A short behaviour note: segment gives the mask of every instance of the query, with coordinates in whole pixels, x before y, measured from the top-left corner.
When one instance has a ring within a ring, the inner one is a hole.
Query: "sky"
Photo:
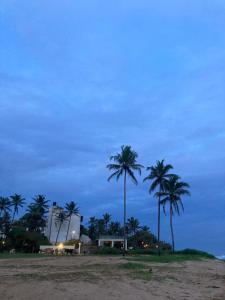
[[[50,200],[62,205],[71,200],[77,202],[86,224],[90,216],[101,217],[104,212],[110,212],[115,220],[122,221],[123,207],[122,182],[106,182],[110,173],[106,168],[110,156],[120,151],[121,145],[130,145],[139,155],[137,161],[145,166],[149,166],[162,159],[174,166],[174,172],[191,185],[191,196],[183,199],[185,210],[183,215],[174,217],[175,240],[177,249],[188,248],[202,249],[218,255],[225,254],[225,91],[225,2],[221,0],[170,0],[135,0],[41,0],[37,1],[23,0],[1,0],[0,9],[0,195],[6,196],[16,193],[22,194],[29,204],[35,194],[44,194]],[[149,225],[152,232],[157,233],[157,203],[155,198],[148,193],[149,183],[143,183],[143,178],[148,174],[144,170],[141,177],[137,174],[139,184],[128,183],[127,205],[128,217],[133,216],[139,219],[142,225]],[[162,216],[162,239],[170,241],[168,216]]]

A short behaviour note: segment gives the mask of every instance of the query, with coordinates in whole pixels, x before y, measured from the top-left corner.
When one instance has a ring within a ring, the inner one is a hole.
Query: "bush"
[[[97,247],[96,254],[105,255],[116,255],[121,254],[121,250],[116,248],[106,247],[99,247],[98,249]]]
[[[138,249],[133,249],[128,251],[128,254],[135,255],[158,255],[158,249],[152,248],[153,249],[147,248],[144,249],[140,248]],[[165,254],[169,254],[172,252],[168,250],[161,250],[161,254],[163,255]]]
[[[196,255],[201,256],[207,258],[216,258],[213,255],[206,252],[200,250],[192,249],[187,248],[187,249],[182,250],[174,252],[176,253],[174,254],[190,255]]]
[[[33,232],[27,231],[26,230],[23,226],[14,226],[10,232],[5,242],[5,250],[16,249],[16,251],[26,252],[29,253],[38,252],[39,250],[39,246],[42,245],[51,245],[51,244],[46,237],[42,234],[37,232]]]

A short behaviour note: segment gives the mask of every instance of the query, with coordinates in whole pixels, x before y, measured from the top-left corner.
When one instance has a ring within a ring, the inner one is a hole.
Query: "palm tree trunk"
[[[174,237],[173,228],[172,217],[173,213],[172,208],[172,203],[170,203],[170,227],[171,231],[172,245],[172,251],[174,254]]]
[[[60,230],[61,230],[62,222],[60,222],[59,230],[58,231],[55,244],[56,246],[57,243]]]
[[[159,257],[161,253],[160,244],[160,216],[161,210],[160,212],[161,208],[160,201],[160,197],[159,195],[158,204],[158,253]]]
[[[72,215],[70,215],[69,224],[68,225],[66,237],[66,242],[67,240],[69,231],[71,220]]]
[[[123,256],[125,256],[126,252],[126,171],[125,169],[124,182],[124,243],[123,252]]]
[[[14,208],[14,211],[12,219],[11,224],[13,224],[15,216],[15,212],[16,212]]]

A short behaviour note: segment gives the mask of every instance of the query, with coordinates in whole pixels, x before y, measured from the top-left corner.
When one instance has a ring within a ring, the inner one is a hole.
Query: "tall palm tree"
[[[41,215],[42,213],[43,217],[46,212],[48,208],[48,200],[45,199],[47,198],[43,195],[40,194],[36,196],[33,198],[35,205],[39,208]]]
[[[15,214],[19,214],[18,213],[19,208],[22,208],[25,202],[25,197],[24,199],[21,195],[17,194],[13,194],[15,195],[10,196],[11,202],[12,207],[13,205],[13,211],[12,224],[13,224],[15,216]]]
[[[138,171],[141,176],[141,168],[143,168],[142,164],[137,164],[137,160],[138,154],[130,148],[132,147],[130,146],[122,146],[121,149],[121,153],[119,153],[115,155],[110,157],[110,160],[114,162],[112,163],[107,165],[108,170],[113,171],[113,172],[108,179],[109,182],[112,178],[116,177],[116,180],[120,180],[119,179],[123,174],[124,176],[124,239],[123,256],[125,256],[126,248],[125,250],[126,238],[126,192],[127,176],[129,176],[136,185],[138,183],[136,178],[134,174],[134,171]]]
[[[2,213],[8,212],[10,209],[11,204],[9,198],[7,197],[0,197],[0,215],[1,217]]]
[[[172,169],[173,169],[173,166],[169,164],[165,165],[163,160],[159,161],[157,161],[155,166],[151,166],[146,168],[146,170],[151,172],[150,173],[147,177],[145,177],[143,181],[151,180],[152,182],[149,189],[149,193],[151,194],[156,188],[160,189],[158,191],[159,193],[157,194],[158,200],[158,232],[157,236],[158,244],[158,253],[160,256],[160,220],[161,216],[160,205],[160,193],[164,190],[164,186],[165,180],[169,178],[172,175],[167,173]]]
[[[66,209],[67,216],[69,219],[68,227],[66,237],[66,242],[67,240],[69,231],[71,220],[73,214],[78,214],[79,212],[79,208],[78,208],[76,203],[74,201],[70,201],[72,202],[66,203],[65,209]]]
[[[162,206],[163,204],[164,214],[165,212],[165,207],[166,203],[169,203],[170,215],[170,226],[172,242],[172,250],[174,253],[175,245],[174,241],[173,220],[173,216],[175,212],[179,215],[180,215],[180,206],[183,211],[184,209],[181,197],[185,195],[190,195],[190,193],[188,189],[189,188],[189,184],[181,181],[179,181],[180,177],[176,175],[175,175],[171,177],[164,183],[164,191],[160,193],[159,197],[160,196],[164,197],[161,201]]]
[[[105,228],[106,233],[108,230],[108,225],[111,220],[111,215],[107,213],[106,212],[103,216],[103,217]]]
[[[127,224],[128,222],[128,227],[130,231],[134,236],[135,234],[139,228],[140,226],[140,222],[138,221],[139,220],[133,217],[131,217],[130,219],[129,217]]]
[[[65,212],[64,211],[60,211],[56,216],[56,222],[59,223],[59,228],[57,233],[56,242],[55,240],[55,245],[57,245],[59,234],[63,223],[67,221],[67,216]]]

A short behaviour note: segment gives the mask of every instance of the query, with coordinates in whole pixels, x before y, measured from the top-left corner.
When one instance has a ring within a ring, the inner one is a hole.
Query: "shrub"
[[[121,254],[121,250],[116,248],[106,247],[100,247],[96,249],[96,254],[105,255],[116,255]]]
[[[186,249],[178,251],[175,252],[175,254],[191,255],[196,255],[208,258],[216,258],[213,255],[203,251],[199,250],[186,248]]]

